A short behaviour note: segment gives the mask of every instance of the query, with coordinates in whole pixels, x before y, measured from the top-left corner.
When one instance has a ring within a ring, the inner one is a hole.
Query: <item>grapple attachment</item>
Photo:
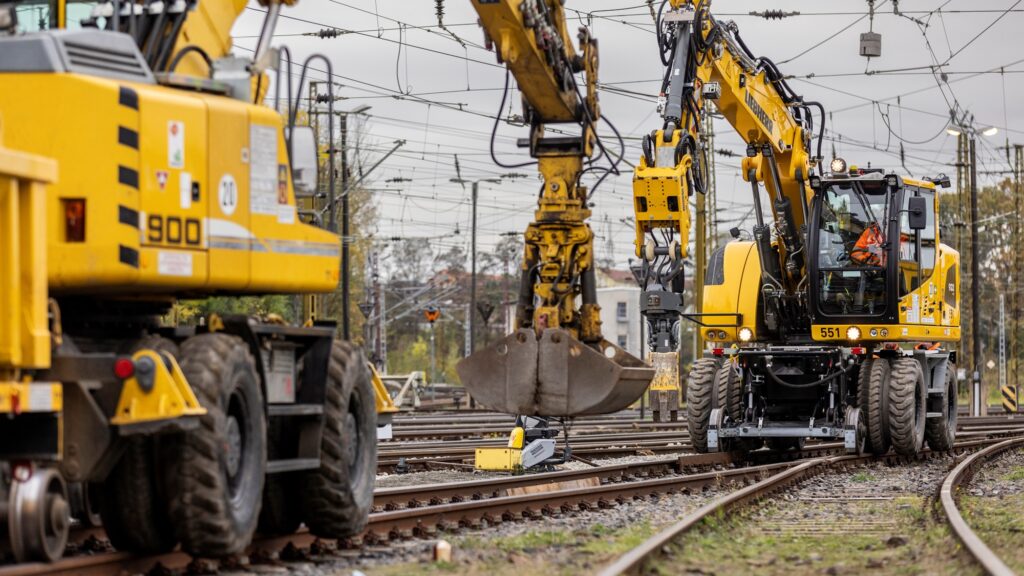
[[[635,357],[606,340],[601,341],[596,349],[579,341],[562,329],[545,329],[539,340],[532,329],[520,329],[499,342],[460,361],[456,368],[463,385],[477,402],[488,408],[511,414],[553,417],[565,417],[611,413],[625,408],[641,397],[654,376],[654,370]]]

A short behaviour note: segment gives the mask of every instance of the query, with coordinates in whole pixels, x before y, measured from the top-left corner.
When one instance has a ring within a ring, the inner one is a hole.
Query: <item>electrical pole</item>
[[[956,232],[956,250],[960,253],[962,258],[967,255],[967,246],[965,241],[964,232],[966,225],[967,214],[965,206],[965,191],[969,190],[968,168],[969,164],[967,132],[963,131],[957,137],[957,158],[956,162],[957,178],[957,208],[956,217],[953,225]],[[969,307],[961,305],[961,321],[962,329],[959,349],[964,355],[962,361],[965,369],[973,365],[970,349],[971,335],[972,333],[969,326],[970,312]],[[969,280],[966,274],[961,274],[962,278],[961,287],[966,291],[969,287]],[[961,302],[967,302],[962,297]]]
[[[479,181],[474,181],[471,188],[472,202],[471,231],[471,275],[470,298],[470,306],[468,312],[469,320],[468,324],[469,330],[469,334],[467,350],[467,356],[473,354],[475,346],[476,289],[477,285],[477,210]]]
[[[1024,190],[1024,182],[1024,145],[1014,145],[1014,162],[1013,166],[1014,178],[1015,215],[1014,222],[1014,240],[1013,247],[1015,254],[1015,265],[1013,274],[1014,286],[1012,293],[1013,301],[1013,321],[1011,333],[1011,352],[1013,383],[1016,396],[1019,401],[1020,389],[1019,336],[1021,316],[1021,297],[1019,293],[1022,285],[1022,273],[1024,273],[1024,237],[1022,223],[1024,216],[1022,209]]]
[[[976,159],[976,135],[972,132],[969,141],[970,169],[969,168],[970,189],[971,233],[971,286],[972,314],[971,318],[972,332],[972,390],[973,394],[972,403],[972,416],[987,416],[987,398],[981,374],[983,367],[981,361],[980,298],[980,272],[978,242],[978,197]]]
[[[349,282],[350,276],[349,259],[350,211],[348,188],[347,133],[348,115],[343,113],[340,117],[341,178],[342,186],[342,254],[341,261],[342,289],[342,337],[346,340],[350,340],[350,326],[349,309],[350,305]],[[330,220],[334,218],[332,208]]]

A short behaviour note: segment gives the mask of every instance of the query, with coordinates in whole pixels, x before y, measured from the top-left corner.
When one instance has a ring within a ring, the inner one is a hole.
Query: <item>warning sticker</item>
[[[277,132],[273,127],[254,124],[250,126],[250,209],[252,214],[279,215],[277,186],[278,176]]]
[[[226,215],[230,216],[235,212],[238,202],[237,186],[233,176],[229,174],[225,174],[221,178],[218,189],[218,200],[221,211]]]
[[[286,164],[280,164],[278,167],[277,185],[278,203],[279,204],[283,205],[288,203],[287,184],[287,176],[288,170]]]
[[[190,209],[192,205],[192,178],[190,172],[182,172],[179,177],[179,187],[180,205],[182,209]]]
[[[168,178],[168,171],[158,170],[156,173],[156,177],[159,188],[161,192],[165,191]]]
[[[177,121],[168,121],[168,165],[172,168],[180,169],[185,167],[185,126],[183,122]]]
[[[160,251],[158,254],[158,273],[162,275],[173,276],[191,276],[193,267],[192,258],[192,254],[187,252],[178,252]]]

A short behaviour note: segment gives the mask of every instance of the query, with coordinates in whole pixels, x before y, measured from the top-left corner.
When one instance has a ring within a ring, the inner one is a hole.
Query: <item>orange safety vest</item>
[[[850,258],[855,262],[862,265],[877,266],[884,266],[886,261],[883,246],[884,241],[881,230],[877,223],[871,223],[863,232],[859,238],[850,254]]]

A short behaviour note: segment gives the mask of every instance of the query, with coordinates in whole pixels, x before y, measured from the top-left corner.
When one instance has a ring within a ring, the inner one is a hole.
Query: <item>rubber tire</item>
[[[889,389],[889,429],[892,446],[896,453],[905,456],[914,456],[921,450],[924,441],[927,405],[927,391],[920,363],[912,358],[898,358],[893,361]]]
[[[864,444],[866,452],[871,451],[871,440],[867,432],[868,428],[867,423],[869,404],[869,399],[870,373],[872,364],[877,360],[870,357],[862,362],[859,368],[857,384],[857,405],[860,411],[860,418],[864,432]]]
[[[867,401],[867,411],[863,417],[867,426],[867,443],[870,447],[870,451],[878,456],[884,454],[889,450],[890,444],[889,431],[886,423],[889,397],[887,393],[889,389],[891,377],[890,363],[886,358],[872,360],[868,378]]]
[[[936,451],[947,451],[952,449],[954,444],[957,422],[957,387],[955,378],[956,368],[953,363],[947,363],[945,386],[947,397],[947,402],[944,408],[943,416],[936,418],[930,418],[926,419],[925,437],[929,447]]]
[[[259,377],[248,347],[239,337],[221,333],[208,333],[189,338],[181,346],[180,367],[207,414],[201,417],[199,427],[162,442],[164,461],[168,463],[166,480],[171,522],[182,544],[182,549],[193,556],[220,557],[241,554],[251,541],[260,514],[267,458],[265,413]],[[233,501],[228,469],[227,454],[229,413],[233,400],[235,410],[242,410],[239,426],[242,438],[238,476],[237,498]]]
[[[716,376],[721,367],[721,361],[717,358],[700,358],[695,361],[689,375],[687,385],[687,427],[694,450],[699,453],[708,453],[708,432],[710,413],[717,404]]]
[[[301,502],[304,521],[314,535],[327,538],[344,538],[359,533],[365,528],[372,505],[377,463],[377,418],[374,392],[365,356],[361,350],[349,342],[336,340],[333,344],[329,362],[319,471],[305,473]],[[355,432],[355,438],[347,437],[346,428]]]
[[[100,494],[99,508],[103,526],[111,543],[117,550],[143,554],[158,554],[172,550],[178,542],[168,516],[166,500],[163,496],[160,484],[162,474],[157,452],[157,438],[146,436],[132,436],[124,439],[125,449],[121,457],[98,490]],[[178,357],[180,349],[172,340],[153,335],[139,340],[122,350],[126,354],[132,354],[142,349],[148,349]]]
[[[729,416],[734,422],[738,422],[742,414],[742,384],[731,362],[723,362],[715,376],[717,399],[717,407],[723,408],[725,414]]]

